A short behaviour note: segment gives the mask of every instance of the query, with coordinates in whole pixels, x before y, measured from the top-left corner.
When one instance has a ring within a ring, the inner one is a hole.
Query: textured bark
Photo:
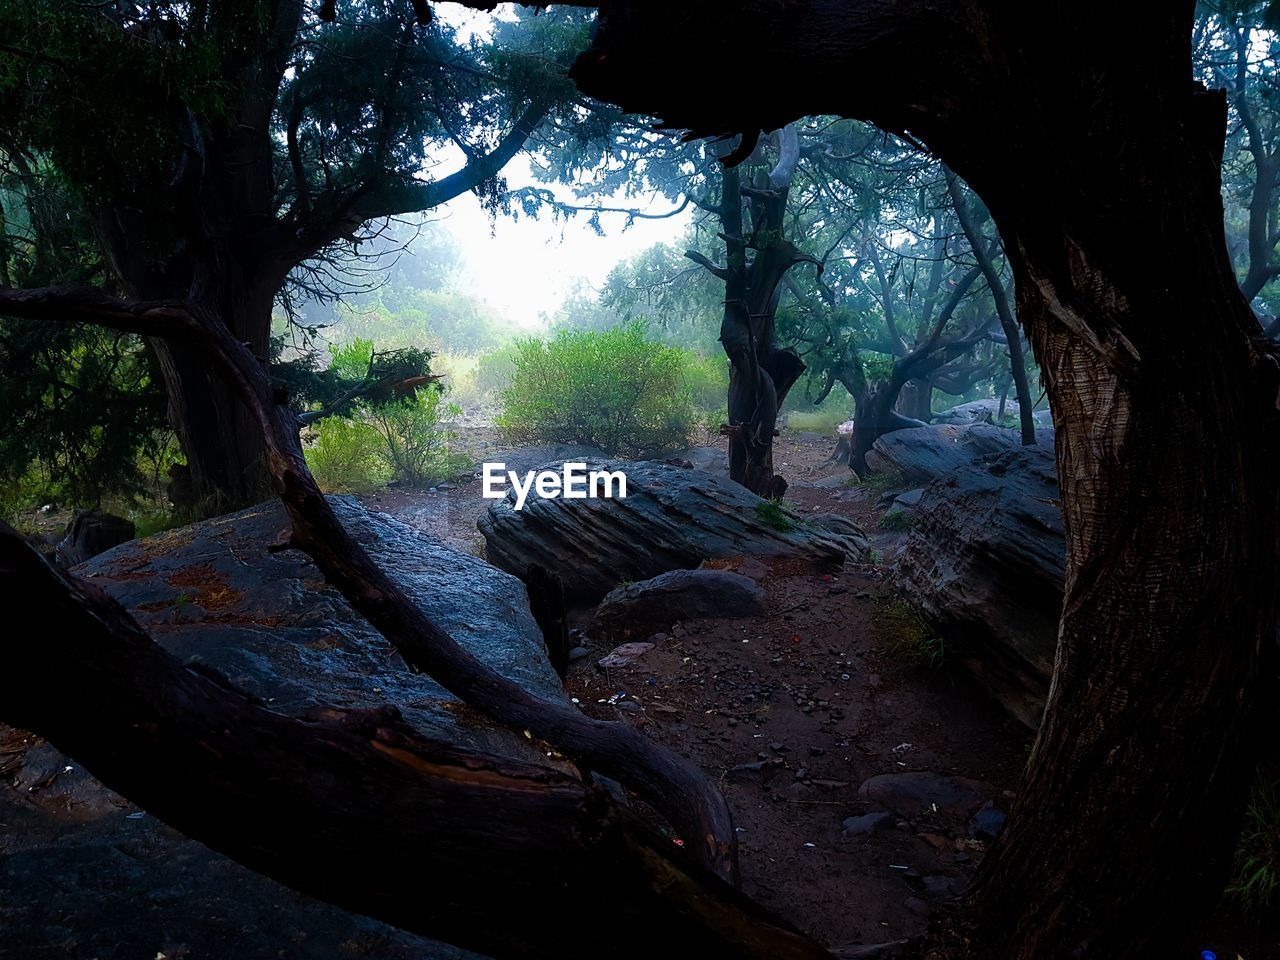
[[[794,352],[777,348],[773,337],[781,283],[790,267],[808,259],[785,236],[786,203],[800,153],[796,129],[790,125],[778,133],[779,159],[773,170],[744,187],[739,167],[729,164],[723,171],[719,217],[727,254],[725,267],[713,266],[697,253],[686,254],[725,282],[725,303],[719,338],[731,365],[727,402],[730,478],[760,496],[778,498],[785,492],[786,482],[773,471],[772,449],[779,407],[806,367]],[[744,225],[744,202],[751,215],[749,232]],[[755,141],[745,140],[743,146],[749,148]]]
[[[775,126],[803,113],[836,113],[864,118],[919,138],[972,185],[994,215],[1014,270],[1019,318],[1027,329],[1054,408],[1068,550],[1066,592],[1052,696],[1009,827],[986,860],[976,898],[981,955],[1020,960],[1148,958],[1185,939],[1222,888],[1268,702],[1261,667],[1276,647],[1278,381],[1273,343],[1253,340],[1258,327],[1231,274],[1223,233],[1219,172],[1225,122],[1223,97],[1203,92],[1191,79],[1189,40],[1195,4],[1059,4],[1033,11],[988,0],[821,1],[764,3],[738,14],[732,26],[789,84],[766,89],[760,101],[711,102],[689,97],[701,74],[730,70],[728,58],[707,53],[718,3],[662,5],[679,30],[650,5],[618,0],[607,5],[593,48],[580,60],[576,75],[588,91],[706,133]],[[1135,248],[1130,239],[1139,224],[1165,238],[1159,251]],[[648,69],[649,46],[662,47],[664,70]],[[903,73],[892,61],[909,49],[914,69]]]
[[[7,606],[36,605],[47,634],[38,644],[16,635],[6,638],[0,696],[3,719],[41,734],[107,784],[189,836],[300,891],[408,929],[497,957],[548,958],[598,957],[605,942],[610,956],[647,959],[680,944],[700,957],[806,960],[831,954],[768,913],[613,802],[607,790],[554,769],[423,738],[401,721],[394,708],[351,710],[317,708],[306,721],[284,717],[213,676],[189,670],[150,641],[130,616],[108,596],[49,567],[14,531],[0,524],[0,600]],[[559,922],[568,903],[576,910],[573,923]]]

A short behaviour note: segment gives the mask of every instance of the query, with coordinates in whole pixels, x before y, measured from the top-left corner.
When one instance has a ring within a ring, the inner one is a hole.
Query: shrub
[[[412,397],[370,409],[365,415],[381,442],[380,457],[396,482],[410,486],[423,486],[458,474],[470,467],[470,459],[451,450],[451,444],[457,437],[455,432],[441,429],[441,416],[455,417],[461,412],[456,405],[448,404],[441,407],[444,391],[438,388],[421,389]]]
[[[315,424],[312,444],[305,450],[308,465],[320,486],[328,492],[363,492],[383,486],[392,476],[385,463],[383,441],[374,427],[362,419],[349,419],[341,417],[329,417]]]
[[[1272,766],[1260,769],[1254,786],[1235,854],[1234,874],[1227,893],[1246,914],[1267,914],[1280,909],[1280,768]]]
[[[314,424],[306,456],[310,468],[323,489],[338,492],[363,492],[381,487],[392,481],[409,486],[420,486],[458,474],[470,467],[470,460],[451,449],[457,434],[441,428],[441,418],[459,414],[457,406],[443,404],[444,389],[434,383],[405,396],[390,395],[378,402],[362,402]],[[358,338],[349,345],[331,348],[330,369],[339,383],[361,382],[375,356],[372,342]]]
[[[519,343],[510,343],[483,355],[479,358],[472,372],[473,386],[480,399],[489,399],[497,397],[510,386],[515,367],[515,358],[519,351]]]
[[[517,442],[572,442],[595,446],[614,456],[642,456],[687,445],[697,420],[684,380],[689,364],[689,354],[649,339],[642,326],[633,323],[602,331],[563,330],[550,341],[527,339],[516,343],[511,384],[500,394],[501,411],[495,422],[508,438]]]

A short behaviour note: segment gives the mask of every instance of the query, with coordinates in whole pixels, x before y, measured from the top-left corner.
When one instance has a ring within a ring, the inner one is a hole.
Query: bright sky
[[[665,220],[636,220],[629,228],[623,214],[601,214],[602,238],[588,225],[585,213],[568,220],[552,218],[549,212],[538,219],[499,217],[493,221],[470,192],[432,213],[453,236],[463,259],[461,282],[463,291],[489,302],[499,313],[523,328],[539,327],[543,314],[551,314],[582,281],[598,289],[614,265],[657,243],[676,241],[693,218],[689,210]],[[505,169],[504,176],[512,188],[534,183],[526,157],[520,156]],[[671,201],[660,199],[650,205],[632,199],[599,197],[601,205],[631,207],[657,213],[672,209]],[[566,200],[573,199],[566,189],[555,190]]]
[[[431,213],[454,235],[463,258],[463,291],[483,299],[518,326],[529,328],[540,326],[543,314],[551,314],[582,281],[598,289],[614,265],[657,243],[675,241],[692,221],[691,211],[663,220],[637,220],[628,228],[625,214],[601,214],[602,237],[588,226],[586,213],[569,220],[554,220],[549,213],[536,220],[500,217],[493,222],[474,196],[469,193]],[[451,4],[437,6],[437,14],[462,29],[463,33],[486,34],[493,16]],[[557,196],[567,201],[640,209],[650,213],[666,212],[673,204],[661,198],[649,205],[636,198],[600,197],[593,201],[575,200],[568,187],[552,187]],[[504,169],[503,176],[512,188],[535,184],[526,155],[520,155]],[[447,175],[461,163],[461,152],[442,153],[439,166],[431,172],[436,177]],[[505,15],[501,6],[496,15]]]

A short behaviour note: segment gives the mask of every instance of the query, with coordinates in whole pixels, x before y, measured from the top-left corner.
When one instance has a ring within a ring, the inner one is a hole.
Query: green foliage
[[[471,460],[453,450],[452,445],[457,438],[456,432],[441,428],[441,420],[446,417],[455,417],[461,412],[456,405],[442,403],[443,391],[435,388],[418,390],[413,397],[370,408],[366,416],[382,442],[380,456],[390,471],[394,481],[404,485],[418,487],[456,476],[470,467]]]
[[[763,500],[754,507],[757,518],[767,525],[781,532],[787,532],[796,528],[797,524],[784,508],[781,500],[775,499]]]
[[[1263,767],[1257,776],[1236,850],[1233,877],[1227,889],[1228,895],[1243,912],[1256,915],[1273,914],[1280,909],[1280,767]]]
[[[885,632],[890,654],[909,666],[934,670],[939,669],[946,662],[946,651],[944,641],[936,635],[914,609],[903,601],[893,601],[882,604],[878,609],[878,619]]]
[[[509,387],[515,372],[516,359],[520,352],[520,346],[513,342],[480,356],[473,375],[475,389],[480,398],[487,399],[496,398]]]
[[[914,526],[915,519],[913,515],[901,509],[894,509],[885,513],[878,522],[879,527],[887,531],[908,531]]]
[[[721,352],[711,356],[694,356],[688,361],[685,372],[685,385],[691,402],[697,410],[715,414],[722,422],[727,415],[727,394],[729,379],[729,370],[728,361]]]
[[[0,481],[14,507],[37,500],[65,501],[76,506],[93,506],[110,494],[138,496],[166,465],[171,452],[164,397],[152,357],[137,338],[103,329],[0,320],[0,406],[7,420],[0,434]]]
[[[308,466],[323,490],[334,492],[365,492],[385,486],[391,478],[391,472],[387,467],[382,439],[373,425],[360,419],[331,417],[320,421],[314,426],[311,444],[305,449]]]
[[[394,391],[375,390],[331,416],[315,421],[306,452],[308,464],[324,489],[340,492],[363,492],[393,483],[419,487],[466,470],[471,461],[453,450],[456,433],[442,428],[442,419],[459,415],[457,406],[442,403],[444,390],[433,382],[402,395]],[[358,339],[346,345],[330,345],[331,360],[327,372],[335,384],[359,384],[369,381],[371,371],[379,370],[379,356],[370,340]],[[417,351],[411,368],[425,375],[425,352]]]
[[[598,447],[611,455],[634,457],[686,446],[697,418],[683,381],[690,362],[686,352],[665,346],[649,338],[643,326],[633,323],[603,331],[562,331],[549,341],[528,339],[517,342],[513,375],[509,387],[500,394],[501,411],[495,422],[507,437],[517,442],[574,442]]]

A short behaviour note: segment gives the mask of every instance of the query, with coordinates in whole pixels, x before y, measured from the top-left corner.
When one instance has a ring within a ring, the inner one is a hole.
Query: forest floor
[[[566,688],[590,715],[632,723],[697,763],[718,782],[735,815],[744,891],[822,941],[833,945],[895,942],[924,933],[932,913],[968,886],[990,842],[967,813],[936,812],[908,790],[893,815],[865,834],[866,820],[845,828],[846,821],[886,809],[886,804],[858,796],[861,785],[876,775],[915,773],[934,775],[915,789],[932,796],[969,791],[1006,812],[1031,744],[1031,735],[938,654],[941,649],[886,582],[887,569],[907,534],[879,526],[885,512],[876,489],[847,484],[848,468],[827,462],[833,443],[824,436],[784,433],[775,444],[775,466],[791,483],[785,500],[801,512],[844,514],[860,524],[871,538],[877,562],[829,576],[751,569],[768,593],[766,617],[685,621],[627,668],[603,670],[596,664],[610,649],[579,633],[589,652],[572,664]],[[471,553],[484,553],[474,522],[489,504],[479,497],[479,479],[431,492],[391,490],[361,499]],[[1280,960],[1280,929],[1249,930],[1222,915],[1204,939],[1225,960]],[[470,434],[480,459],[499,442],[484,430]],[[591,611],[578,611],[573,623],[583,629]],[[956,785],[946,778],[965,778],[974,784]]]
[[[883,528],[877,490],[848,483],[847,468],[826,463],[832,443],[813,434],[784,434],[777,443],[775,464],[791,483],[786,499],[800,512],[839,513],[860,523],[872,539],[876,561],[833,575],[803,574],[753,563],[748,571],[768,592],[765,617],[685,621],[657,639],[654,649],[622,669],[602,670],[597,663],[610,649],[580,632],[577,641],[587,649],[571,666],[567,689],[590,715],[629,722],[696,762],[720,784],[737,823],[744,890],[823,942],[835,945],[897,941],[923,933],[932,914],[966,887],[983,857],[999,811],[1007,811],[1031,737],[941,657],[939,647],[886,583],[888,565],[907,534]],[[476,478],[425,490],[386,490],[360,499],[475,555],[484,551],[475,523],[487,507]],[[274,921],[249,911],[244,923],[260,930],[280,926],[284,956],[320,956],[332,908],[281,906],[278,892],[257,895]],[[1247,929],[1224,915],[1216,919],[1203,944],[1225,960],[1280,960],[1280,931]],[[352,946],[350,955],[413,957],[413,948],[370,929],[367,953]],[[898,783],[895,796],[864,797],[859,789],[872,776],[917,774]],[[468,441],[481,461],[499,444],[489,431],[468,431]],[[174,890],[182,889],[183,876],[218,866],[175,865]],[[9,828],[35,830],[37,824],[13,821],[21,810],[8,810]],[[228,864],[247,890],[259,879]],[[0,745],[0,772],[18,750]],[[574,625],[584,629],[589,611],[578,611]],[[868,814],[891,811],[870,829]],[[100,911],[109,913],[111,898],[103,892]],[[986,804],[978,823],[969,813]]]

